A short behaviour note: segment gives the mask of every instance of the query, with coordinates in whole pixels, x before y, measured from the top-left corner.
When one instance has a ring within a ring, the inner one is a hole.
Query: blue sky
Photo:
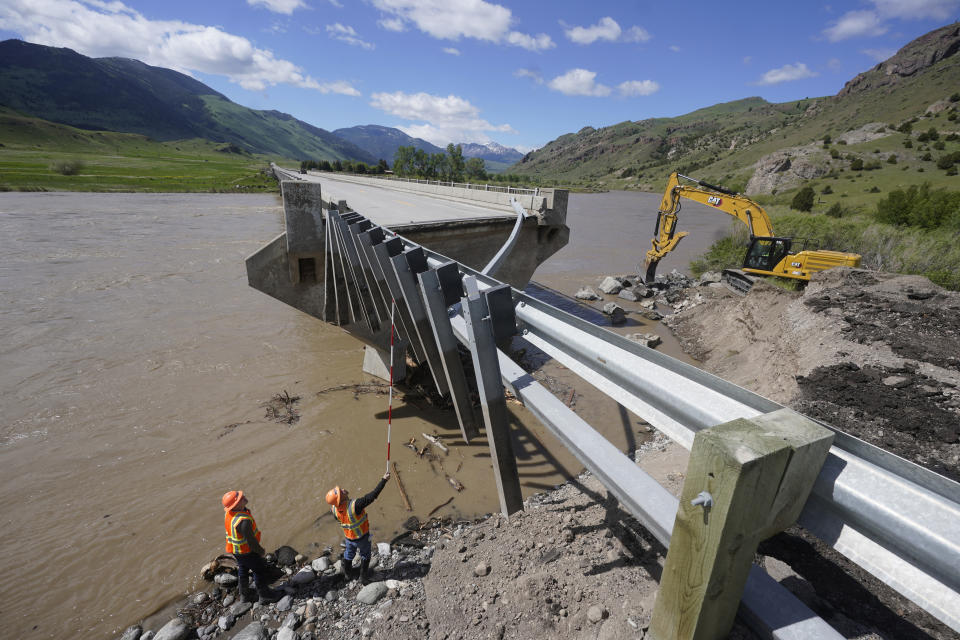
[[[847,80],[889,56],[915,37],[960,18],[960,0],[854,0],[847,2],[665,2],[436,0],[171,0],[0,0],[0,38],[16,37],[39,44],[70,48],[92,57],[123,56],[188,73],[241,104],[258,109],[276,109],[328,130],[362,124],[393,126],[437,144],[494,141],[526,151],[585,126],[601,127],[628,120],[680,115],[712,104],[758,95],[774,103],[836,93]]]

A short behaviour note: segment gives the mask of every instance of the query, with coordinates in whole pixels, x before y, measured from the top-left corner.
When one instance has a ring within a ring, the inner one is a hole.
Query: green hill
[[[682,116],[631,121],[597,129],[589,127],[559,137],[509,168],[508,172],[544,182],[560,182],[589,189],[637,189],[661,191],[669,172],[675,169],[770,200],[789,201],[789,194],[811,181],[832,181],[831,191],[821,201],[848,199],[845,204],[873,203],[891,187],[929,182],[935,187],[949,185],[960,187],[957,177],[937,165],[943,156],[960,151],[957,140],[960,81],[960,22],[930,32],[905,46],[893,57],[849,81],[838,95],[773,104],[757,97],[711,106]],[[938,140],[924,139],[922,132],[935,130]],[[862,163],[868,170],[855,170]]]
[[[326,131],[276,111],[258,111],[236,104],[204,84],[176,71],[150,66],[136,60],[121,58],[92,59],[68,49],[42,46],[15,40],[0,41],[0,105],[46,120],[84,129],[136,133],[161,141],[202,138],[215,142],[235,144],[249,152],[291,159],[316,158],[376,162],[376,158],[356,146]]]
[[[84,130],[23,115],[0,106],[0,191],[19,190],[190,192],[244,192],[277,191],[277,182],[266,173],[267,159],[262,156],[254,156],[232,143],[217,143],[202,139],[159,142],[138,134]]]

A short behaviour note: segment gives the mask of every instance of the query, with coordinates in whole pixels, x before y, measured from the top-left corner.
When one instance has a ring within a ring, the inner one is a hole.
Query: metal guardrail
[[[960,631],[960,488],[959,484],[821,423],[835,432],[834,444],[799,520],[802,526],[956,631]],[[752,418],[784,408],[777,403],[553,307],[522,292],[513,289],[514,313],[523,338],[686,448],[690,448],[697,430],[742,418]],[[591,470],[634,516],[667,546],[678,502],[630,460],[499,350],[501,381]],[[450,267],[451,260],[396,235],[405,252],[417,251],[432,271]],[[792,625],[793,632],[770,631],[777,638],[832,637],[812,621],[809,627]],[[454,305],[449,321],[457,340],[469,346],[463,313]],[[476,278],[482,290],[501,286],[501,282],[458,263],[458,274]],[[744,597],[770,597],[769,586],[757,588],[759,577],[752,577]]]
[[[454,188],[522,195],[540,195],[540,188],[531,189],[488,184],[464,183],[399,177],[376,174],[345,174],[346,175],[383,180]],[[285,179],[301,179],[295,172],[273,165],[274,170],[284,173]]]

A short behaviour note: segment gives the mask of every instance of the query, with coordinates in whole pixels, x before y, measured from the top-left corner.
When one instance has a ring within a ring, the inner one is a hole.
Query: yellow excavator
[[[676,230],[683,197],[719,210],[739,220],[749,227],[750,241],[741,269],[728,269],[723,272],[723,283],[736,292],[746,295],[758,276],[774,276],[809,281],[812,274],[836,266],[858,267],[862,261],[859,254],[825,250],[803,250],[793,252],[794,239],[775,236],[769,216],[759,204],[738,193],[674,172],[670,176],[658,213],[651,250],[646,253],[644,282],[654,282],[659,261],[677,246],[679,242],[689,232]],[[695,183],[694,185],[680,183],[680,178]]]

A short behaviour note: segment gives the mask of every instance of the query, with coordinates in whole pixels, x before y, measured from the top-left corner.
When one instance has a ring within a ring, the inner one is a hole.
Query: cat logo
[[[722,198],[721,198],[717,196],[711,196],[707,198],[707,203],[714,206],[720,206],[722,203]]]
[[[798,268],[802,266],[802,264],[798,262],[793,262],[792,261],[791,266],[794,267]]]

